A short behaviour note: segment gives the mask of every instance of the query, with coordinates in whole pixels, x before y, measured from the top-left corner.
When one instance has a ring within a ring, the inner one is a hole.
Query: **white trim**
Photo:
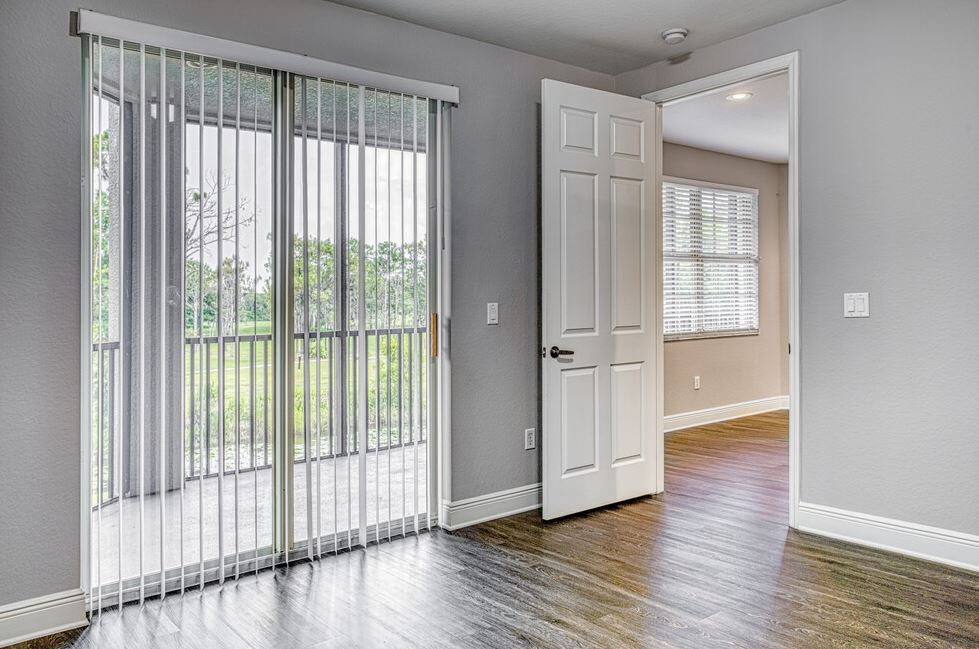
[[[323,78],[390,91],[446,101],[459,104],[459,87],[450,85],[413,79],[322,60],[301,54],[247,44],[202,34],[129,20],[80,8],[77,31],[81,34],[90,34],[180,50],[186,52],[310,76]]]
[[[85,593],[79,588],[12,603],[0,608],[0,647],[3,647],[41,637],[85,626],[89,624],[85,612]]]
[[[656,103],[660,108],[706,93],[720,91],[728,85],[784,72],[788,73],[789,111],[788,207],[789,241],[789,339],[792,349],[789,359],[789,387],[791,408],[789,420],[789,525],[796,528],[800,496],[801,438],[801,406],[800,359],[801,350],[800,327],[800,311],[801,291],[799,250],[799,51],[794,51],[783,55],[645,94],[643,98]],[[657,185],[662,181],[662,168],[657,168]],[[657,133],[657,146],[662,147],[662,135]],[[664,382],[660,381],[658,389],[662,395]],[[663,346],[660,342],[659,353],[663,353]],[[661,300],[663,291],[660,287],[659,294]]]
[[[428,511],[435,511],[439,504],[452,499],[452,415],[451,396],[452,376],[451,353],[452,291],[451,281],[452,257],[451,120],[452,110],[443,111],[441,105],[437,105],[436,138],[438,149],[434,211],[435,224],[428,231],[436,252],[431,256],[436,260],[436,277],[431,288],[434,294],[430,303],[438,315],[438,355],[433,365],[435,398],[429,407],[436,422],[437,455],[434,466],[430,468],[430,475],[436,484]]]
[[[643,99],[666,105],[674,104],[711,91],[720,91],[731,85],[754,79],[770,76],[789,70],[798,65],[798,50],[789,53],[721,72],[716,74],[682,83],[671,87],[650,92],[642,95]]]
[[[687,428],[706,425],[777,410],[784,410],[789,408],[790,402],[790,396],[782,395],[704,409],[664,416],[664,428],[667,433]]]
[[[654,274],[654,295],[659,297],[654,305],[655,365],[655,413],[656,477],[655,494],[663,493],[665,488],[665,392],[663,388],[665,379],[665,344],[663,310],[663,290],[664,285],[663,262],[663,248],[661,239],[657,237],[658,244],[653,252]],[[654,131],[655,135],[653,169],[653,216],[656,232],[663,233],[662,197],[663,143],[663,107],[657,103],[654,107]]]
[[[540,508],[541,504],[541,482],[452,502],[444,502],[439,518],[441,528],[451,531],[492,520]]]
[[[91,67],[92,43],[90,38],[83,37],[81,81],[82,103],[81,117],[80,208],[81,249],[80,254],[80,367],[80,421],[80,485],[79,504],[80,512],[79,541],[80,589],[86,593],[90,591],[91,563],[91,497],[92,455],[91,442],[92,384],[91,259],[91,222],[93,197],[91,191],[92,163],[92,101],[91,97],[92,81]],[[0,639],[6,636],[0,631]]]
[[[924,525],[804,502],[799,504],[799,515],[796,526],[799,530],[879,549],[890,551],[955,567],[979,572],[979,536]]]

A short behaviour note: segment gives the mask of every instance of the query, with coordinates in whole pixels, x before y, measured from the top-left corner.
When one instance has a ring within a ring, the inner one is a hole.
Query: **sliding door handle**
[[[574,350],[569,350],[561,349],[556,346],[552,346],[549,351],[550,357],[556,359],[562,356],[570,356],[574,355]]]

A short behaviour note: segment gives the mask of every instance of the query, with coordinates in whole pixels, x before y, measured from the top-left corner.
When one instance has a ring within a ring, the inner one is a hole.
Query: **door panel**
[[[587,335],[596,333],[597,307],[597,205],[596,176],[589,174],[561,172],[561,252],[562,330],[565,335]]]
[[[542,83],[543,313],[543,515],[548,519],[655,492],[659,469],[656,448],[657,336],[654,292],[658,238],[652,211],[654,162],[651,133],[655,132],[654,105],[642,100],[547,80]],[[574,352],[551,356],[552,348]]]
[[[611,460],[614,467],[625,462],[642,460],[644,456],[643,417],[645,406],[643,397],[644,381],[644,363],[627,363],[611,366],[611,434],[613,439]]]
[[[598,411],[598,384],[596,367],[566,369],[561,372],[563,409],[562,414],[561,443],[563,451],[562,466],[562,476],[588,471],[595,470],[597,457],[598,429],[597,415]]]
[[[644,181],[635,179],[612,178],[611,182],[612,276],[612,333],[641,331],[643,326],[643,314],[648,288],[644,279],[645,251],[642,244],[645,225],[643,197]]]

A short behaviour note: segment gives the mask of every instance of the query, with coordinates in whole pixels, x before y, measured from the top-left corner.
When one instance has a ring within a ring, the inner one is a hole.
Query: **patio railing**
[[[427,328],[367,330],[369,355],[378,355],[380,362],[369,363],[368,447],[367,452],[383,451],[425,441],[427,427],[425,421],[426,393]],[[225,433],[225,474],[271,468],[273,352],[271,334],[223,335],[225,359],[224,399]],[[294,333],[295,392],[303,403],[295,406],[295,463],[306,462],[303,371],[315,372],[321,398],[316,400],[317,387],[310,388],[310,401],[321,417],[310,416],[312,446],[315,455],[316,432],[320,432],[319,458],[325,460],[357,453],[356,435],[352,432],[357,394],[345,394],[340,385],[356,385],[335,361],[344,347],[349,358],[351,345],[342,341],[356,339],[360,332],[309,332],[310,351],[308,368],[304,349],[306,333]],[[179,469],[185,481],[217,476],[220,469],[218,429],[218,336],[184,338],[183,408],[184,457],[168,471],[174,476]],[[125,450],[116,457],[120,429],[129,416],[120,402],[129,398],[120,388],[121,359],[119,342],[93,343],[93,508],[117,500],[121,485],[138,484],[138,470]],[[147,484],[158,485],[155,465],[149,467]],[[337,416],[332,413],[333,406],[341,408]],[[381,366],[391,358],[382,374]],[[340,398],[348,399],[343,409]]]

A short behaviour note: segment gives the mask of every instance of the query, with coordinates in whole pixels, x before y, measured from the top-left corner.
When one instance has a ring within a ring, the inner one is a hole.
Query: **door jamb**
[[[656,151],[657,163],[655,169],[657,220],[661,218],[661,199],[659,190],[662,180],[662,141],[661,116],[663,107],[681,102],[695,96],[718,91],[730,85],[780,73],[787,73],[789,89],[788,221],[789,311],[789,387],[790,401],[789,432],[789,527],[796,527],[800,497],[801,471],[801,400],[800,367],[801,363],[800,314],[801,293],[799,252],[799,51],[789,53],[644,94],[642,98],[656,103]],[[657,402],[661,407],[664,397],[662,363],[664,344],[660,336],[657,349],[659,379],[657,386]],[[660,462],[664,462],[663,408],[657,407],[657,440]],[[657,314],[662,312],[662,268],[660,268],[657,290],[659,308]],[[660,492],[664,489],[662,471],[658,476]]]

